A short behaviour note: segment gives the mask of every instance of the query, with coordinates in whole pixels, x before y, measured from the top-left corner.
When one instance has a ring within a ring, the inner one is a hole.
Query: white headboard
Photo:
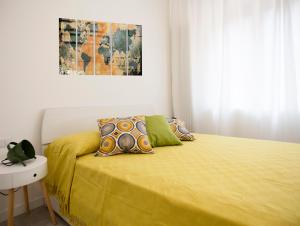
[[[97,118],[114,117],[124,117],[134,115],[148,115],[156,113],[152,106],[148,105],[135,105],[133,106],[106,106],[84,107],[76,107],[58,108],[46,109],[44,113],[41,132],[41,141],[42,145],[46,145],[50,143],[55,139],[61,136],[83,131],[95,129],[96,130],[98,129],[97,124]]]

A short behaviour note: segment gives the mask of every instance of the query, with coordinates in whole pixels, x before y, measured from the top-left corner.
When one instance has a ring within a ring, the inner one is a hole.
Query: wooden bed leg
[[[23,185],[24,200],[26,211],[29,215],[30,212],[29,204],[28,197],[28,188],[26,184],[24,187]]]
[[[14,224],[14,189],[12,188],[13,189],[9,189],[8,198],[8,213],[7,222],[7,226],[13,226]]]
[[[40,183],[42,188],[43,194],[46,204],[48,208],[49,213],[52,224],[56,225],[57,223],[55,214],[53,210],[51,202],[49,198],[46,186],[43,180],[41,180]]]

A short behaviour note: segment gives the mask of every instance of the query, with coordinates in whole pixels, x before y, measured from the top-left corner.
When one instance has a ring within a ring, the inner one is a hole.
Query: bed
[[[77,157],[70,185],[67,220],[74,225],[99,226],[188,226],[209,225],[251,225],[255,226],[266,225],[278,226],[283,225],[300,225],[300,144],[239,138],[202,134],[195,134],[196,140],[192,142],[186,142],[181,146],[155,148],[155,154],[142,155],[127,154],[108,157],[94,157],[93,153],[85,154]],[[155,113],[152,109],[146,106],[131,106],[127,107],[64,108],[47,110],[44,117],[42,132],[42,144],[47,145],[57,137],[82,130],[92,129],[96,130],[95,118],[111,116],[123,116],[136,114]],[[57,203],[56,198],[52,197],[56,211],[60,214]]]

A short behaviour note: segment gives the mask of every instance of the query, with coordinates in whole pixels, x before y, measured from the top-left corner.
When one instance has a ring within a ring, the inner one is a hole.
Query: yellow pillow
[[[145,116],[131,116],[133,117],[121,118],[115,118],[99,119],[98,124],[101,138],[100,147],[99,151],[101,156],[109,156],[117,154],[126,153],[153,153],[153,151],[150,143],[148,137],[145,124]]]
[[[84,131],[77,133],[68,135],[58,138],[48,145],[47,150],[46,148],[45,153],[46,157],[49,151],[56,150],[63,151],[61,150],[67,151],[71,154],[75,154],[76,157],[95,152],[99,149],[100,140],[98,131]]]

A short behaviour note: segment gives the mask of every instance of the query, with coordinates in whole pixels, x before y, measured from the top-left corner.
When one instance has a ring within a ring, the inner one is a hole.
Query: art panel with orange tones
[[[76,20],[70,19],[60,18],[59,21],[59,70],[60,74],[67,75],[77,74],[76,73]]]
[[[128,24],[128,29],[127,48],[128,46],[127,53],[128,74],[128,75],[137,76],[141,76],[142,74],[142,26],[140,25],[136,25],[130,24],[129,26]]]
[[[98,75],[111,75],[111,46],[110,23],[100,22],[96,22],[95,25],[95,74]]]
[[[112,75],[127,75],[127,25],[125,24],[120,24],[114,23],[111,25],[112,29]]]
[[[59,18],[59,73],[63,75],[97,75],[142,76],[142,25],[114,23],[110,23],[98,21],[79,20],[71,19]]]
[[[93,75],[94,73],[94,22],[81,20],[77,20],[77,73],[83,75]]]

